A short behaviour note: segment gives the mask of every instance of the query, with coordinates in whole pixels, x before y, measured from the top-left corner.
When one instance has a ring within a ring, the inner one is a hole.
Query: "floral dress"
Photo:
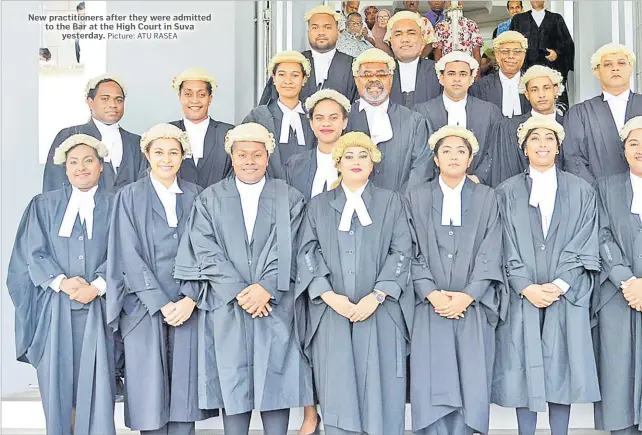
[[[457,50],[466,52],[472,56],[474,48],[481,47],[483,42],[478,25],[474,21],[462,16],[459,20],[459,34]],[[437,41],[434,43],[433,48],[442,50],[442,56],[454,51],[451,35],[451,29],[452,21],[450,17],[435,26],[435,32]]]

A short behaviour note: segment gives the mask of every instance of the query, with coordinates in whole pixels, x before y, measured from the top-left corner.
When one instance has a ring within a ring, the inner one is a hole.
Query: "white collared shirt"
[[[277,103],[283,114],[280,133],[279,143],[283,143],[287,144],[289,140],[290,129],[292,129],[296,134],[298,145],[305,145],[305,138],[303,128],[301,121],[300,114],[305,114],[302,105],[300,101],[294,109],[290,109],[278,100]]]
[[[264,176],[261,180],[253,184],[248,184],[241,181],[237,178],[235,178],[235,183],[240,196],[242,211],[248,242],[251,242],[254,228],[257,216],[260,196],[265,185],[266,181]]]
[[[557,176],[556,167],[555,165],[542,173],[530,166],[529,169],[529,175],[532,180],[532,187],[529,200],[529,204],[534,207],[539,207],[541,218],[541,224],[544,237],[546,237],[551,223],[556,198],[557,188]]]
[[[204,141],[210,121],[210,117],[198,123],[194,123],[186,118],[183,119],[186,132],[188,136],[191,147],[192,155],[195,166],[197,166],[199,159],[203,158],[204,154]]]
[[[514,115],[520,115],[522,114],[520,97],[518,88],[521,77],[521,72],[519,72],[512,78],[508,78],[500,69],[499,73],[500,81],[503,89],[502,96],[502,109],[503,115],[510,118]]]
[[[622,129],[625,123],[626,117],[626,112],[629,98],[631,91],[629,89],[624,92],[616,96],[609,93],[603,90],[603,98],[608,104],[618,131]]]
[[[398,61],[400,78],[401,90],[403,92],[414,92],[415,90],[419,57],[413,61],[406,63]]]
[[[461,226],[461,217],[462,211],[461,196],[466,177],[463,178],[458,185],[451,189],[444,181],[440,174],[439,179],[439,184],[443,193],[442,212],[442,220],[441,224],[444,226]]]
[[[316,150],[317,163],[317,167],[313,181],[311,194],[311,198],[323,192],[325,185],[325,190],[329,190],[332,185],[338,178],[338,172],[331,154],[326,154],[320,151],[318,146]]]
[[[362,198],[362,195],[368,183],[367,181],[362,187],[353,192],[342,183],[341,185],[346,197],[346,201],[341,216],[339,227],[339,231],[346,232],[350,230],[353,215],[356,213],[362,227],[364,227],[372,224],[372,221],[364,202]]]
[[[168,224],[169,227],[174,228],[178,227],[178,220],[176,208],[177,201],[176,196],[178,194],[183,194],[182,190],[178,186],[176,177],[170,188],[166,188],[160,181],[157,181],[150,173],[151,182],[163,206]]]
[[[538,27],[540,27],[544,19],[546,10],[544,9],[537,11],[533,9],[532,8],[531,13]]]
[[[314,67],[315,77],[317,86],[324,83],[328,77],[330,65],[336,52],[336,48],[335,48],[325,53],[319,53],[313,49],[311,50]]]
[[[555,110],[553,113],[549,114],[545,114],[538,112],[534,109],[532,109],[531,112],[531,116],[549,117],[550,118],[554,120],[557,120]]]
[[[97,128],[101,135],[101,140],[106,146],[108,150],[108,154],[104,159],[105,162],[110,162],[116,173],[121,164],[122,163],[123,149],[122,137],[120,133],[119,124],[116,123],[108,125],[94,118],[92,118]]]
[[[633,195],[631,207],[631,214],[638,214],[642,220],[642,178],[639,177],[630,172],[630,178],[632,187]]]
[[[466,106],[467,100],[467,96],[461,100],[456,102],[451,99],[443,92],[442,96],[445,108],[447,112],[448,116],[448,126],[459,126],[466,127],[467,123]]]
[[[393,136],[392,127],[388,113],[389,103],[389,99],[377,106],[373,106],[361,98],[359,101],[359,111],[365,110],[371,138],[375,144],[378,144],[390,140]]]

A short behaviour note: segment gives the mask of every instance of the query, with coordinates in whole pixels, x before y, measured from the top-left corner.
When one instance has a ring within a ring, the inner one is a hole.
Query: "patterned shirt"
[[[459,41],[458,50],[466,52],[472,56],[474,48],[481,47],[483,42],[478,25],[474,21],[462,16],[459,20]],[[433,48],[442,50],[442,55],[446,55],[453,51],[453,46],[451,38],[451,18],[447,18],[435,27],[437,41],[433,44]]]
[[[370,48],[373,48],[373,45],[363,37],[359,40],[352,34],[348,31],[342,31],[336,45],[337,51],[341,52],[350,56],[355,57],[359,56],[362,52]]]

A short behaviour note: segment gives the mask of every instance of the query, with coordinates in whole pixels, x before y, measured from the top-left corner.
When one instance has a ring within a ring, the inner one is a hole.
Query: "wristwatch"
[[[374,295],[378,303],[381,304],[385,301],[386,296],[382,293],[378,291],[374,290],[372,292]]]

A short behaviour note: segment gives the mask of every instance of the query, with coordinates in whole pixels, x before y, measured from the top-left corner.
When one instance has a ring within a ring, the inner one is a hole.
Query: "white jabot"
[[[241,204],[248,242],[251,242],[254,228],[258,212],[259,200],[266,181],[265,176],[261,180],[253,184],[248,184],[241,181],[237,178],[235,180],[236,186],[240,196]]]
[[[210,122],[209,116],[207,119],[197,123],[192,122],[186,118],[183,119],[186,132],[188,136],[191,147],[192,155],[195,166],[197,166],[199,159],[203,158],[204,154],[204,141]]]
[[[638,214],[642,220],[642,178],[639,177],[630,172],[630,176],[632,187],[633,195],[631,207],[631,214]]]
[[[529,168],[529,174],[532,180],[532,187],[529,200],[529,204],[534,207],[539,207],[541,219],[542,230],[545,238],[547,236],[553,214],[557,191],[557,176],[556,167],[555,165],[542,173],[539,172],[531,166]]]
[[[332,158],[332,154],[328,154],[322,153],[317,147],[316,151],[317,163],[317,167],[312,186],[311,197],[312,198],[324,191],[324,186],[326,186],[326,190],[329,190],[331,186],[338,178],[338,172],[335,166],[335,162]]]
[[[311,50],[313,60],[316,83],[316,85],[322,84],[327,80],[329,71],[330,65],[334,56],[336,52],[336,48],[324,53],[320,53],[314,50]]]
[[[414,92],[415,90],[419,57],[413,61],[406,63],[402,62],[398,62],[399,67],[401,90],[403,92]]]
[[[94,186],[93,188],[86,192],[81,191],[75,187],[72,187],[72,192],[57,236],[70,238],[77,216],[85,225],[87,238],[91,240],[93,229],[93,211],[95,206],[94,197],[97,190],[98,186]]]
[[[531,13],[538,27],[541,26],[543,20],[545,16],[545,9],[543,9],[539,11],[533,10],[532,8]]]
[[[553,113],[549,114],[545,114],[538,112],[534,109],[532,109],[531,112],[531,116],[548,117],[554,120],[558,120],[557,119],[555,111]]]
[[[302,105],[300,101],[294,109],[290,109],[279,101],[276,102],[283,114],[279,143],[288,143],[290,130],[291,128],[296,134],[298,145],[305,145],[305,140],[304,133],[301,121],[300,114],[305,114]]]
[[[500,69],[499,73],[500,81],[503,89],[502,96],[502,109],[503,115],[510,118],[514,115],[522,115],[521,107],[521,103],[518,89],[521,76],[521,72],[519,72],[512,78],[506,77]]]
[[[462,212],[461,195],[464,184],[466,180],[466,177],[462,178],[459,184],[454,188],[450,188],[444,181],[440,174],[439,179],[439,184],[443,193],[442,212],[442,219],[441,224],[444,226],[461,226],[461,216]]]
[[[378,144],[390,140],[393,136],[393,131],[388,113],[389,99],[377,106],[373,106],[361,98],[359,101],[359,111],[365,110],[369,128],[370,136],[375,144]]]
[[[176,208],[177,201],[175,195],[183,193],[177,183],[177,179],[175,179],[172,185],[167,189],[161,182],[156,180],[152,175],[150,175],[151,181],[154,188],[163,206],[168,224],[169,227],[174,228],[178,227],[178,220]]]
[[[448,116],[448,122],[447,120],[449,126],[457,126],[466,127],[467,123],[466,106],[467,100],[467,96],[461,100],[456,102],[452,100],[443,92],[442,96],[445,108],[447,112]]]
[[[110,162],[116,173],[121,164],[123,153],[123,145],[118,123],[108,125],[94,118],[92,118],[101,135],[101,140],[106,146],[108,150],[108,154],[103,161]]]
[[[627,89],[626,91],[617,96],[611,94],[603,90],[604,101],[608,103],[610,109],[614,120],[617,127],[618,131],[621,130],[625,123],[626,117],[626,112],[629,98],[631,91]]]
[[[341,185],[346,197],[346,201],[341,216],[339,227],[339,231],[346,232],[350,230],[353,215],[356,213],[362,227],[370,225],[373,223],[364,202],[362,198],[362,194],[368,183],[367,181],[361,188],[353,192],[348,189],[343,183]]]

